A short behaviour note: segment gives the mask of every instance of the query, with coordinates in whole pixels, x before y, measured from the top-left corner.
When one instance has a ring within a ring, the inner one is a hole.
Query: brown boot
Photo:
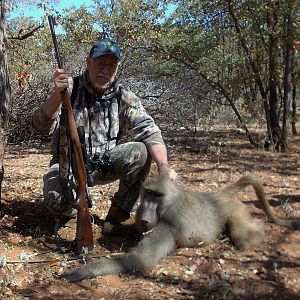
[[[106,217],[105,222],[108,222],[114,225],[115,224],[119,224],[129,219],[130,217],[130,213],[127,212],[118,206],[114,204],[112,204],[110,208]]]
[[[125,221],[129,219],[130,218],[130,214],[118,206],[113,204],[112,204],[109,210],[103,225],[102,234],[104,235],[108,235],[112,232],[114,225],[120,224],[120,223]]]

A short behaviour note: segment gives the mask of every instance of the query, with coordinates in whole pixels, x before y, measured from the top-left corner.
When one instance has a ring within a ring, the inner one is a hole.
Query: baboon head
[[[137,222],[148,230],[155,226],[158,222],[163,214],[164,214],[177,198],[178,190],[174,182],[166,175],[159,175],[155,177],[147,179],[143,185],[140,192],[141,199],[141,203],[137,211]]]

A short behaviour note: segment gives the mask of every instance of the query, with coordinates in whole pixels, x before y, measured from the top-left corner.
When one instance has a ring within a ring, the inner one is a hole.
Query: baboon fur
[[[195,247],[212,243],[227,226],[232,241],[237,248],[244,249],[254,246],[263,240],[265,232],[263,222],[252,217],[246,205],[234,199],[235,194],[247,186],[253,186],[265,212],[269,219],[276,224],[291,227],[299,228],[299,221],[281,219],[274,214],[267,200],[260,180],[252,174],[246,174],[237,181],[216,192],[201,192],[181,189],[165,175],[160,175],[146,180],[141,191],[141,203],[137,213],[138,218],[148,225],[152,229],[145,233],[139,244],[126,254],[108,258],[102,258],[94,263],[90,263],[80,268],[66,272],[61,276],[68,281],[77,281],[101,275],[144,270],[154,266],[177,247]]]

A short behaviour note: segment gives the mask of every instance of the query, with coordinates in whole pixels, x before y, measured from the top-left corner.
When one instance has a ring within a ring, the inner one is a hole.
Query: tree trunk
[[[278,81],[276,76],[276,72],[278,67],[276,56],[278,55],[276,42],[274,38],[271,33],[269,43],[269,97],[270,123],[271,131],[273,135],[268,137],[272,141],[276,150],[281,137],[281,133],[279,121],[280,112],[279,107],[279,99],[277,91],[278,89]]]
[[[295,51],[293,47],[292,52],[292,63],[291,61],[292,67],[292,75],[291,73],[292,79],[292,106],[291,119],[292,133],[293,135],[297,135],[296,120],[297,122],[297,101],[296,103],[297,95],[297,76],[298,76],[295,71]]]
[[[8,116],[10,100],[10,93],[11,95],[10,86],[8,72],[6,61],[6,46],[7,42],[5,34],[5,0],[0,0],[0,202],[1,200],[1,190],[4,173],[3,160],[4,162],[4,153],[7,140],[7,136],[5,130],[7,126],[8,120]]]
[[[286,46],[284,60],[284,86],[283,109],[283,113],[282,136],[281,138],[283,151],[289,149],[288,138],[288,131],[290,115],[291,82],[292,58],[293,32],[294,34],[293,21],[295,11],[296,1],[293,1],[287,16],[286,35]]]
[[[297,130],[296,126],[297,114],[296,115],[297,107],[296,101],[297,91],[296,85],[297,84],[293,83],[292,90],[292,119],[291,123],[292,127],[292,133],[293,135],[297,135]]]

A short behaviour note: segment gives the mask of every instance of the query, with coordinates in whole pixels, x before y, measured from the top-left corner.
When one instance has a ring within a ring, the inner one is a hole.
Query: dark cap
[[[95,58],[104,55],[109,54],[113,55],[118,59],[121,61],[122,59],[122,55],[118,44],[117,44],[113,41],[109,39],[100,39],[102,40],[98,40],[92,47],[90,51],[90,57]]]

